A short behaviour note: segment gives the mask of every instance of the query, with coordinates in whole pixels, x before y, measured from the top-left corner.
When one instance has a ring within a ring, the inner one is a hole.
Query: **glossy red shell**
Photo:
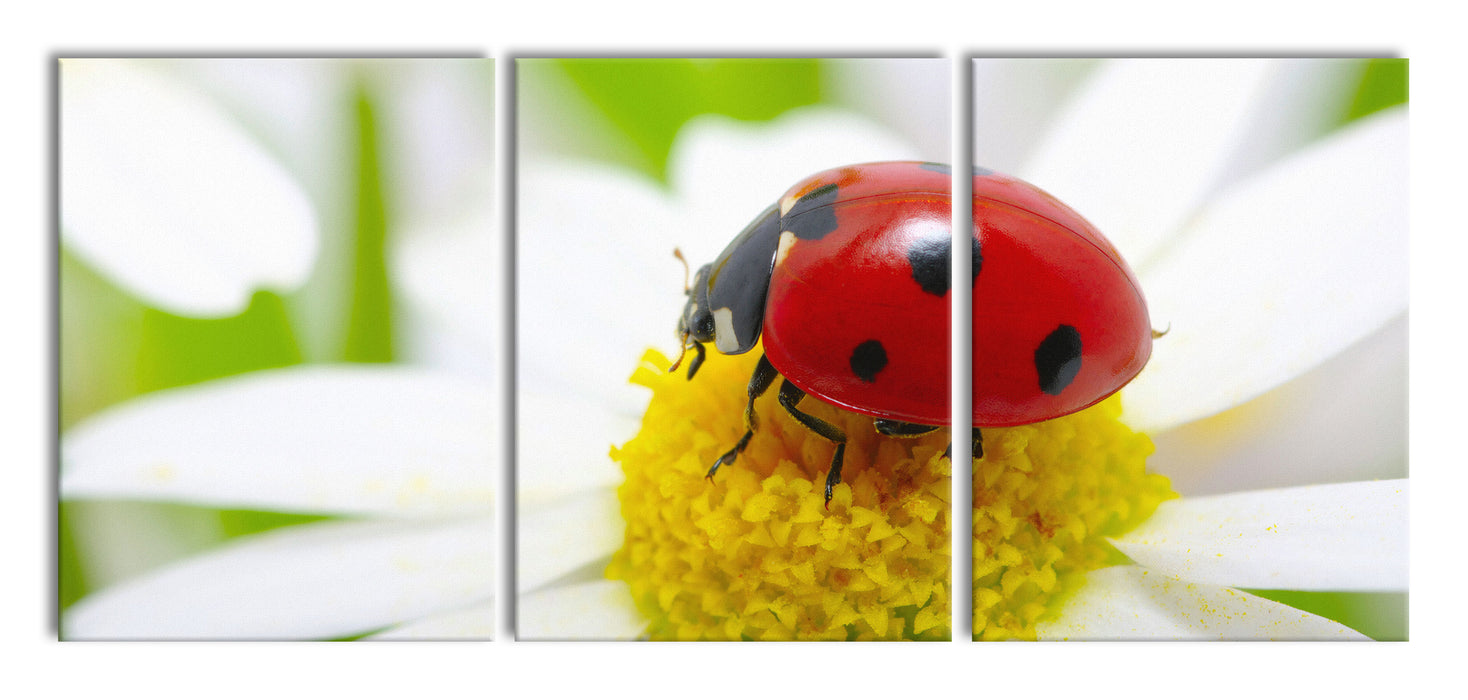
[[[950,325],[951,291],[939,297],[921,290],[908,263],[907,250],[914,241],[939,237],[951,238],[951,175],[918,163],[902,162],[854,166],[821,172],[793,186],[781,200],[782,211],[789,211],[792,201],[825,185],[836,184],[840,195],[831,205],[838,227],[817,240],[791,239],[788,248],[782,247],[772,271],[762,333],[765,355],[780,373],[810,395],[861,414],[916,423],[946,426],[950,421]],[[867,382],[852,372],[853,349],[870,340],[881,341],[887,364]]]
[[[798,387],[817,398],[861,414],[921,424],[948,425],[950,416],[950,289],[937,296],[918,284],[908,253],[915,241],[951,235],[951,179],[944,166],[907,162],[862,164],[818,173],[792,187],[781,200],[782,215],[802,196],[835,184],[838,192],[829,206],[836,228],[812,240],[785,233],[771,275],[762,331],[764,351],[774,367]],[[974,236],[981,258],[973,288],[973,426],[1008,426],[1041,421],[1078,411],[1104,399],[1136,376],[1151,355],[1151,325],[1137,280],[1115,249],[1088,221],[1048,194],[1020,180],[992,172],[973,179]],[[1062,325],[1078,336],[1079,357],[1064,381],[1045,386],[1037,350]],[[855,349],[870,341],[880,342],[886,363],[868,379],[853,371]]]
[[[1035,422],[1073,413],[1103,400],[1137,376],[1150,357],[1152,341],[1150,321],[1138,281],[1116,249],[1096,228],[1059,200],[1022,180],[993,173],[973,177],[974,235],[980,246],[982,262],[973,287],[972,376],[973,421],[975,426],[1008,426]],[[1055,394],[1045,393],[1037,384],[1036,351],[1039,344],[1062,323],[1075,329],[1081,344],[1079,372]]]

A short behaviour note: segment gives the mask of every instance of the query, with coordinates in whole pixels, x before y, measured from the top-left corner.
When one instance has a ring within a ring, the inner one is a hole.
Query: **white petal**
[[[1365,636],[1329,620],[1278,603],[1227,588],[1186,582],[1138,567],[1118,566],[1090,572],[1082,589],[1066,601],[1058,619],[1038,625],[1038,638],[1051,640],[1368,640]]]
[[[63,616],[63,636],[69,639],[308,639],[346,636],[459,607],[484,599],[493,591],[493,527],[489,518],[452,522],[336,522],[287,528],[267,533],[99,592],[70,607]]]
[[[151,304],[183,315],[226,316],[244,310],[256,288],[291,289],[306,280],[317,251],[317,228],[311,204],[296,183],[263,150],[202,97],[134,63],[106,60],[67,60],[61,66],[60,149],[60,215],[65,244],[93,266]]]
[[[809,107],[791,111],[770,122],[750,123],[712,114],[694,118],[681,129],[669,155],[669,177],[677,191],[681,223],[692,232],[693,239],[682,244],[693,265],[711,262],[742,229],[800,179],[833,167],[871,161],[929,159],[946,162],[950,151],[922,155],[897,135],[865,117],[844,110],[822,107]],[[946,109],[935,116],[946,124],[949,118]]]
[[[290,309],[293,331],[307,358],[337,357],[342,339],[342,296],[350,271],[341,261],[350,249],[347,239],[354,235],[357,141],[343,136],[356,133],[358,113],[352,108],[366,72],[360,61],[335,58],[213,58],[161,59],[156,63],[206,93],[241,124],[248,125],[251,133],[295,176],[316,207],[323,261],[292,295]],[[381,96],[373,93],[374,107],[381,107]]]
[[[384,641],[411,640],[486,640],[495,638],[493,600],[485,603],[434,615],[396,626],[379,634],[372,635],[366,639]]]
[[[517,638],[531,640],[629,640],[638,638],[645,630],[648,622],[637,613],[625,582],[617,581],[597,581],[567,586],[558,586],[521,597],[517,618]]]
[[[603,489],[590,491],[560,500],[552,504],[522,510],[517,517],[517,549],[516,588],[523,593],[533,593],[548,583],[565,579],[597,580],[614,552],[622,545],[625,527],[620,515],[620,506],[615,491]]]
[[[517,503],[523,508],[545,503],[570,494],[597,489],[612,491],[623,481],[623,473],[609,457],[611,447],[625,443],[636,435],[641,422],[640,414],[614,412],[599,403],[569,392],[543,391],[531,385],[518,390],[516,414],[519,456],[516,472]]]
[[[973,142],[974,164],[1006,173],[1021,174],[1038,145],[1042,143],[1065,102],[1103,62],[1096,59],[981,58],[973,60]]]
[[[456,377],[400,368],[356,366],[308,366],[257,373],[146,395],[107,411],[67,432],[61,444],[61,494],[68,499],[142,499],[317,513],[376,513],[411,516],[485,512],[491,507],[496,457],[490,437],[498,402],[482,385]]]
[[[1246,136],[1224,165],[1215,184],[1220,187],[1231,185],[1282,157],[1303,147],[1338,127],[1356,95],[1367,60],[1358,58],[1291,58],[1270,60],[1269,76],[1255,99],[1251,100],[1251,110],[1239,132]]]
[[[889,58],[867,59],[851,58],[826,62],[827,81],[834,102],[852,105],[859,112],[874,116],[883,123],[891,126],[929,160],[947,163],[950,159],[952,135],[951,123],[952,65],[947,59],[911,58]]]
[[[1407,309],[1407,123],[1404,109],[1392,109],[1362,120],[1273,167],[1213,201],[1153,265],[1140,273],[1155,327],[1170,327],[1170,333],[1156,342],[1149,366],[1125,392],[1126,418],[1132,425],[1154,432],[1212,414],[1241,403],[1299,375],[1384,326]]]
[[[480,194],[482,174],[494,168],[495,110],[494,60],[475,58],[370,59],[359,63],[358,69],[370,69],[371,87],[381,106],[385,155],[398,206],[412,218],[452,209],[468,198],[478,197],[487,209],[493,197]]]
[[[1098,227],[1134,266],[1145,262],[1214,186],[1219,170],[1244,137],[1244,122],[1272,67],[1270,61],[1230,59],[1136,59],[1107,62],[1056,120],[1054,129],[1021,173],[1016,173],[1070,205]]]
[[[1111,542],[1128,557],[1152,571],[1201,583],[1259,589],[1405,592],[1408,588],[1408,480],[1399,480],[1311,486],[1184,499],[1162,503],[1153,516],[1136,529]]]
[[[344,199],[352,185],[350,149],[356,148],[351,139],[322,137],[326,134],[349,134],[355,114],[347,107],[363,67],[359,61],[336,58],[203,58],[190,58],[150,60],[149,67],[154,65],[205,93],[238,123],[249,126],[250,132],[295,175],[317,204],[326,208],[331,201],[350,206]]]
[[[1148,468],[1168,476],[1174,490],[1192,496],[1313,484],[1403,478],[1407,475],[1408,447],[1407,364],[1408,350],[1407,315],[1403,314],[1383,329],[1312,370],[1248,402],[1218,414],[1153,435],[1156,451],[1148,461]]]
[[[676,349],[675,324],[683,302],[683,270],[671,252],[699,234],[673,216],[672,200],[660,194],[651,182],[620,169],[586,164],[544,163],[525,169],[518,186],[517,265],[517,361],[520,385],[583,392],[611,406],[641,411],[646,395],[626,382],[646,348],[657,344],[669,351]]]
[[[498,377],[506,300],[513,294],[507,275],[502,274],[504,238],[498,235],[491,204],[495,193],[487,171],[461,205],[445,214],[408,220],[394,239],[391,266],[394,280],[404,302],[404,352],[414,363],[467,372],[486,377]]]

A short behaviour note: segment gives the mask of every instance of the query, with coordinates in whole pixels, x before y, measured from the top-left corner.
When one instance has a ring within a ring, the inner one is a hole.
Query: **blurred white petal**
[[[1059,619],[1037,625],[1039,639],[1056,640],[1368,640],[1364,635],[1324,618],[1233,589],[1186,582],[1135,566],[1118,566],[1088,572],[1086,584],[1064,603]]]
[[[1159,431],[1236,406],[1307,371],[1387,324],[1407,309],[1407,125],[1405,109],[1392,109],[1359,121],[1216,198],[1142,275],[1154,325],[1171,331],[1156,343],[1148,368],[1125,390],[1126,421],[1144,430]]]
[[[430,59],[374,59],[361,62],[362,67],[371,68],[372,86],[381,108],[384,152],[399,209],[415,219],[432,212],[452,211],[473,198],[487,211],[493,198],[483,189],[484,174],[494,166],[495,96],[493,61],[479,58],[434,58]]]
[[[396,626],[381,633],[372,635],[366,639],[381,641],[424,641],[460,639],[469,640],[486,640],[494,638],[494,604],[491,600],[485,603],[441,613]]]
[[[1408,447],[1408,321],[1405,313],[1379,331],[1304,374],[1244,404],[1152,436],[1157,450],[1148,461],[1148,469],[1167,475],[1175,491],[1193,496],[1311,484],[1407,477]]]
[[[475,187],[468,191],[462,207],[450,209],[452,214],[409,219],[394,239],[390,265],[396,287],[401,292],[404,354],[416,364],[460,371],[496,381],[499,375],[504,300],[512,291],[503,272],[503,239],[497,236],[492,204],[494,194],[489,174],[485,171]]]
[[[1243,139],[1244,119],[1271,70],[1270,61],[1230,59],[1135,59],[1107,62],[1054,121],[1054,128],[1021,173],[1016,173],[1068,204],[1098,227],[1134,266],[1144,264],[1213,188],[1220,167]]]
[[[398,522],[334,522],[286,528],[255,536],[99,592],[68,608],[62,636],[69,639],[298,639],[346,636],[476,602],[493,593],[493,520],[482,518],[444,523]]]
[[[522,596],[517,619],[517,638],[531,640],[626,640],[640,637],[648,623],[634,607],[626,583],[621,581],[596,581],[558,587]]]
[[[591,489],[613,490],[622,482],[623,474],[609,459],[610,449],[635,436],[641,423],[641,416],[638,412],[615,413],[599,402],[568,392],[542,390],[535,386],[525,386],[517,391],[517,415],[521,416],[518,427],[520,438],[518,445],[522,456],[516,474],[517,501],[521,507],[534,506],[566,495]],[[569,425],[565,420],[574,416],[574,422]]]
[[[317,226],[312,206],[302,190],[281,166],[199,94],[153,73],[148,67],[124,61],[82,59],[62,61],[60,84],[60,218],[65,244],[102,273],[151,304],[182,315],[227,316],[243,311],[256,288],[290,290],[305,281],[317,253]]]
[[[522,593],[533,593],[546,584],[570,575],[577,576],[587,573],[587,566],[599,566],[593,577],[602,578],[601,571],[614,553],[622,545],[625,526],[620,516],[620,503],[614,490],[598,489],[564,498],[552,504],[521,510],[517,515],[517,551],[519,559],[516,575],[516,588]]]
[[[1145,523],[1111,542],[1140,565],[1156,573],[1175,576],[1192,582],[1258,589],[1404,592],[1408,587],[1408,480],[1400,480],[1309,486],[1165,501]]]
[[[343,339],[343,296],[350,288],[352,268],[348,261],[355,232],[358,140],[349,136],[359,129],[356,102],[364,73],[361,61],[332,58],[264,58],[161,59],[152,63],[207,94],[253,136],[294,175],[314,205],[320,238],[318,259],[307,280],[290,295],[292,331],[305,357],[319,360],[338,357]]]
[[[683,302],[683,270],[671,252],[689,239],[708,234],[691,232],[653,182],[620,169],[589,164],[558,163],[527,167],[520,178],[516,254],[518,380],[524,386],[540,386],[540,378],[555,378],[566,386],[612,401],[635,402],[637,392],[625,381],[649,344],[663,343],[670,349],[676,348],[675,323]],[[639,412],[642,406],[626,404]]]
[[[312,366],[262,372],[146,395],[105,412],[67,432],[61,443],[61,495],[69,499],[128,498],[319,513],[372,513],[397,516],[433,516],[486,510],[492,503],[494,448],[489,438],[497,401],[483,386],[465,379],[402,368],[358,366]]]
[[[1097,59],[984,58],[973,61],[973,156],[975,165],[1007,173],[1022,173],[1033,152],[1045,139],[1054,122],[1060,116],[1059,109],[1079,86],[1105,62]]]
[[[922,159],[946,163],[952,159],[952,88],[954,63],[942,58],[870,59],[853,58],[829,62],[823,66],[832,101],[849,106],[859,113],[870,115],[911,142]]]
[[[1356,95],[1368,60],[1357,58],[1292,58],[1270,60],[1269,75],[1254,99],[1240,129],[1246,136],[1216,174],[1215,188],[1225,187],[1250,176],[1270,163],[1307,145],[1341,125],[1342,116],[1347,114]]]
[[[352,128],[351,92],[357,61],[328,58],[191,58],[150,60],[148,66],[156,66],[206,94],[251,134],[295,176],[314,202],[321,208],[347,206],[348,189],[354,183],[348,169],[353,159],[348,150],[356,146],[349,138],[323,138],[323,134],[346,134]],[[322,214],[323,231],[329,230],[328,215]]]

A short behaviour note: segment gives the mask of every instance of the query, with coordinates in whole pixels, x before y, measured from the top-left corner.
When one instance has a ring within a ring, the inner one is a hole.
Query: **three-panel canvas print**
[[[62,58],[56,71],[58,275],[57,611],[61,640],[968,641],[1039,640],[1407,640],[1408,61],[1391,58],[533,58],[508,59]]]

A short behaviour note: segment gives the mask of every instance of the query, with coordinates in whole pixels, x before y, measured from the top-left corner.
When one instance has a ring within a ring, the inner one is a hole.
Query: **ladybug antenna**
[[[1170,332],[1171,326],[1170,320],[1167,327],[1163,331],[1152,330],[1151,333],[1153,339],[1157,339],[1161,338]]]
[[[673,254],[683,265],[685,274],[685,280],[684,284],[685,290],[685,295],[689,292],[691,288],[689,283],[690,269],[686,259],[679,248],[675,247]]]

